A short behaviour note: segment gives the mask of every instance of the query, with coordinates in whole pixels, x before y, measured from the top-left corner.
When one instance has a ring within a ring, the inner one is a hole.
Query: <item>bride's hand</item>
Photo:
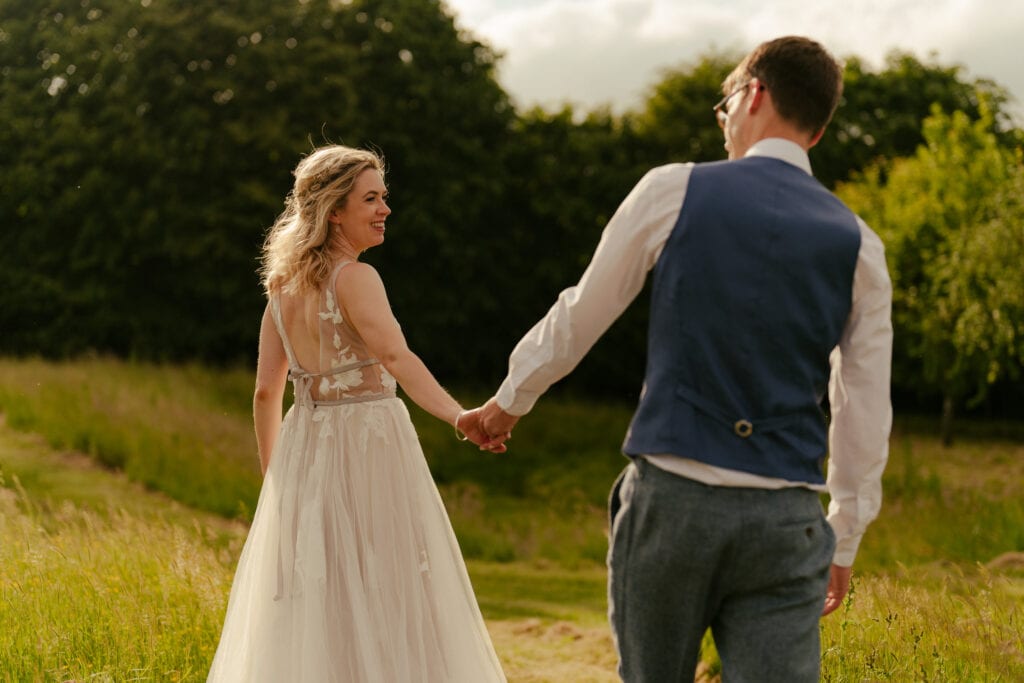
[[[479,446],[481,450],[485,450],[495,453],[507,452],[507,447],[504,442],[511,436],[510,432],[493,435],[486,433],[481,419],[482,411],[480,407],[472,410],[462,412],[456,419],[456,429],[467,437],[469,441]]]

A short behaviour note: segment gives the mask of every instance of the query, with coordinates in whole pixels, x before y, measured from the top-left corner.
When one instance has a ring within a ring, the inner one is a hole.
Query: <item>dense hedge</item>
[[[393,211],[386,245],[366,257],[382,271],[394,307],[413,346],[446,382],[492,386],[503,374],[507,351],[564,288],[579,278],[604,224],[628,190],[650,166],[670,161],[700,161],[722,157],[721,138],[709,109],[737,56],[716,54],[666,73],[638,112],[517,111],[495,79],[496,54],[459,28],[438,0],[228,0],[211,4],[182,0],[0,0],[0,256],[0,353],[72,356],[91,351],[145,359],[252,363],[263,302],[255,271],[261,238],[282,206],[293,166],[314,145],[330,141],[377,148],[386,156]],[[847,63],[847,102],[811,160],[825,183],[845,179],[876,156],[909,155],[922,139],[918,129],[932,102],[977,115],[977,87],[992,94],[1000,127],[1009,128],[1000,110],[1006,95],[995,85],[962,80],[958,69],[922,63],[907,55],[893,55],[881,72],[870,72],[855,58]],[[572,388],[627,400],[635,399],[644,362],[645,305],[642,296],[572,377]]]

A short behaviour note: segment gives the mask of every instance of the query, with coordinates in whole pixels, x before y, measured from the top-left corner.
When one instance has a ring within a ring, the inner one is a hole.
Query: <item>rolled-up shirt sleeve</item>
[[[879,512],[882,499],[882,474],[887,461],[892,417],[890,382],[893,332],[891,322],[892,288],[885,261],[884,247],[879,237],[858,219],[861,228],[862,242],[855,270],[852,309],[838,347],[833,351],[829,395],[832,418],[830,428],[827,485],[830,496],[828,519],[836,534],[837,544],[833,562],[841,566],[852,566],[864,531]]]
[[[671,164],[650,170],[625,198],[605,228],[591,261],[577,285],[563,291],[549,311],[519,342],[510,356],[508,374],[496,394],[498,406],[512,415],[523,415],[530,411],[539,397],[554,383],[572,371],[589,350],[641,291],[647,274],[655,264],[676,221],[681,208],[692,164]]]

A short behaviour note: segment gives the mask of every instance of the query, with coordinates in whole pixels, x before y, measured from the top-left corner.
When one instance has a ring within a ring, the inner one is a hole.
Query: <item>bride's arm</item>
[[[266,474],[282,420],[282,404],[288,372],[287,356],[281,339],[275,326],[269,304],[267,305],[261,324],[259,347],[259,353],[253,402],[254,423],[262,474]]]
[[[439,419],[453,425],[462,408],[440,385],[419,357],[410,350],[390,307],[382,280],[373,267],[363,263],[355,263],[341,271],[336,282],[336,294],[346,318],[355,328],[366,344],[370,352],[398,382],[409,397],[422,408]]]
[[[453,425],[462,411],[460,404],[440,385],[420,358],[410,350],[390,307],[382,280],[373,267],[363,263],[355,263],[341,271],[336,282],[336,296],[348,321],[353,325],[366,344],[370,352],[398,382],[410,399],[433,416]],[[484,435],[478,428],[470,430],[470,425],[476,425],[474,420],[464,417],[457,426],[465,429],[477,444]]]

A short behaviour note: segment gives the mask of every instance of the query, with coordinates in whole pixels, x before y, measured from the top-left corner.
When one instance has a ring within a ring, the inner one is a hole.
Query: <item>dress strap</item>
[[[290,371],[301,371],[301,367],[299,366],[285,329],[281,315],[279,294],[275,293],[270,296],[270,304],[272,316],[283,344],[289,364]]]
[[[327,281],[332,292],[335,290],[337,277],[341,270],[345,267],[354,263],[356,261],[349,260],[345,260],[338,263],[332,271]]]

